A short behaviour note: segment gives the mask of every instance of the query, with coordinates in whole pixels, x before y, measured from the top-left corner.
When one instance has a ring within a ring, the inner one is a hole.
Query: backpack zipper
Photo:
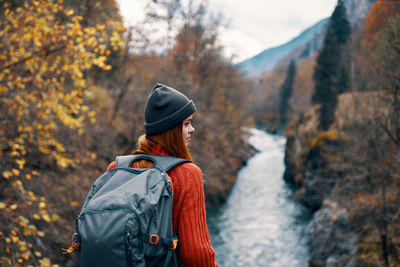
[[[126,250],[127,263],[129,267],[133,267],[132,256],[132,249],[131,240],[131,236],[130,232],[127,232],[125,236]]]

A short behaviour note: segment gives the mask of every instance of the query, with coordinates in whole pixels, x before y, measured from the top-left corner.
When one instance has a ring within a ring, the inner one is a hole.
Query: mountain
[[[325,18],[304,31],[298,36],[286,43],[276,47],[265,50],[251,58],[245,60],[235,65],[235,67],[248,77],[251,78],[260,78],[264,74],[271,71],[278,63],[288,63],[292,58],[299,59],[307,58],[311,56],[321,48],[324,36],[324,30],[330,18]],[[343,0],[347,10],[348,17],[351,27],[357,27],[367,14],[370,7],[377,0]]]
[[[290,53],[304,46],[305,46],[306,54],[310,52],[306,50],[309,49],[313,46],[309,44],[319,43],[318,40],[322,40],[323,34],[322,34],[329,19],[327,18],[320,21],[314,25],[310,27],[304,31],[299,35],[290,41],[282,45],[265,50],[253,57],[239,63],[234,66],[248,77],[253,78],[258,78],[267,72],[273,69],[276,64],[277,63]]]

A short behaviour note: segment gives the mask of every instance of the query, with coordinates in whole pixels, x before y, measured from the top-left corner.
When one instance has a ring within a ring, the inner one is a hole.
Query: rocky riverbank
[[[396,237],[388,237],[397,229],[396,219],[388,220],[393,212],[390,208],[396,209],[395,203],[390,202],[398,187],[398,183],[389,178],[388,168],[394,161],[389,157],[392,145],[379,126],[381,121],[387,116],[389,97],[377,92],[340,94],[338,107],[336,111],[336,120],[329,130],[322,132],[317,130],[317,116],[315,108],[306,114],[297,118],[289,124],[286,131],[287,141],[285,156],[286,171],[284,177],[287,182],[293,184],[296,198],[303,204],[315,212],[307,230],[311,237],[310,248],[310,266],[375,266],[389,257],[387,253],[398,251],[398,241]]]
[[[204,180],[205,200],[207,209],[213,208],[217,207],[226,201],[232,188],[236,183],[238,171],[246,164],[248,158],[250,158],[256,152],[255,148],[250,145],[247,140],[250,135],[248,130],[242,130],[238,139],[238,144],[234,146],[226,146],[223,151],[214,152],[220,155],[211,162],[209,158],[203,158],[195,162],[203,169]]]

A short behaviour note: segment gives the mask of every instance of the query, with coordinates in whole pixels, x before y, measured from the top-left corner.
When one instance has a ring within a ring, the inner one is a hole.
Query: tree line
[[[292,178],[299,189],[298,195],[305,194],[308,185],[314,190],[313,199],[303,201],[313,210],[321,209],[325,200],[330,200],[338,203],[348,211],[349,225],[347,231],[356,233],[358,238],[354,259],[355,266],[395,266],[400,263],[399,215],[400,193],[398,152],[400,147],[399,95],[400,59],[399,41],[400,25],[400,1],[378,0],[371,7],[365,19],[361,23],[350,26],[343,0],[339,1],[330,19],[325,33],[322,46],[317,55],[306,61],[297,61],[295,70],[293,61],[287,66],[280,66],[262,81],[271,86],[274,80],[281,80],[280,94],[269,93],[268,97],[278,97],[280,105],[275,111],[276,117],[268,123],[274,127],[280,122],[290,136],[299,140],[304,146],[299,161],[305,165],[297,168],[301,176]],[[299,80],[311,82],[306,91],[310,101],[305,109],[299,109],[298,92],[302,89]],[[313,170],[320,180],[312,182],[307,180]],[[312,258],[310,264],[314,266],[324,266],[317,258]],[[306,75],[302,69],[309,69],[311,64],[313,72]]]

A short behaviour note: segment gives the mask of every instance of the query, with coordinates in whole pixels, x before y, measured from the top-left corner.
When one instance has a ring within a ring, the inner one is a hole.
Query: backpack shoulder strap
[[[166,172],[178,165],[187,162],[192,162],[190,161],[185,159],[168,156],[154,156],[156,160],[156,162],[155,166],[165,171]]]
[[[173,168],[174,167],[182,163],[189,162],[191,162],[185,159],[168,156],[157,156],[145,154],[136,154],[134,155],[117,156],[116,159],[116,168],[130,168],[133,162],[139,160],[145,159],[153,162],[155,168],[158,168],[166,172]]]
[[[125,155],[123,156],[117,156],[115,161],[116,163],[116,168],[130,168],[133,161],[133,156],[135,155]]]

